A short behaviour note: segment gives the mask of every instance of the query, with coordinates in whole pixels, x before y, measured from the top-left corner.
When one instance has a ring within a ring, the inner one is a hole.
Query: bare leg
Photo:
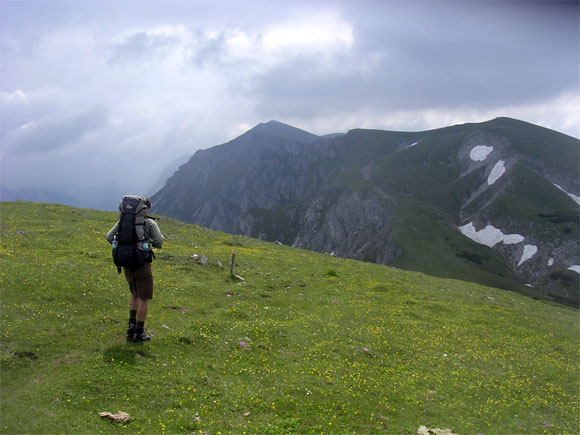
[[[140,300],[136,297],[132,295],[130,301],[130,310],[138,311],[139,301]]]
[[[148,310],[148,301],[146,300],[134,298],[137,299],[137,321],[140,322],[145,322]]]
[[[152,338],[144,333],[144,323],[147,315],[148,305],[148,300],[137,299],[137,309],[136,318],[137,322],[136,325],[135,334],[133,338],[133,342],[139,342],[148,341]]]

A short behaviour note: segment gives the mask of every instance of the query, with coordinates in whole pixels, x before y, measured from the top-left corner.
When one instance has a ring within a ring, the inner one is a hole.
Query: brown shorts
[[[130,287],[131,294],[136,297],[143,300],[150,300],[153,296],[153,277],[151,263],[146,263],[142,266],[134,268],[123,267],[125,276]]]

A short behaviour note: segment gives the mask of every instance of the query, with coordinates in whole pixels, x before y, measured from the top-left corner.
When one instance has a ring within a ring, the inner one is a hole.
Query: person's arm
[[[145,221],[149,224],[149,234],[153,247],[158,248],[162,248],[162,245],[165,239],[160,230],[156,222],[150,218]]]

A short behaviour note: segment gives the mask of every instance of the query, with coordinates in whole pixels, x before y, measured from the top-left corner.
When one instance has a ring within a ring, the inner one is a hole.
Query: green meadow
[[[117,275],[104,234],[114,225],[118,214],[53,205],[15,202],[0,204],[1,368],[0,432],[7,434],[93,434],[104,433],[183,434],[280,434],[309,433],[366,434],[373,433],[416,434],[420,426],[449,429],[458,434],[577,434],[580,430],[580,319],[576,309],[527,298],[513,292],[309,252],[217,232],[161,217],[157,221],[167,240],[154,262],[155,290],[146,325],[153,341],[136,345],[125,340],[129,293],[123,275]],[[129,413],[129,423],[115,423],[98,416],[103,411]],[[230,277],[231,254],[236,256],[234,273],[244,280]],[[207,258],[207,263],[192,260],[193,253]]]

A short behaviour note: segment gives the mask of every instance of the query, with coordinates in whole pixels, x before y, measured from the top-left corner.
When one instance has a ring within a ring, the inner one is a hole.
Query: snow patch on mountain
[[[420,142],[416,141],[418,142],[415,142],[407,146],[406,148],[410,148],[415,146]]]
[[[503,160],[499,160],[495,165],[492,170],[489,176],[488,177],[488,185],[492,185],[493,184],[504,174],[506,170],[505,165],[505,161]]]
[[[518,264],[518,267],[536,254],[538,250],[537,246],[533,245],[526,245],[525,244],[523,253],[521,258]]]
[[[506,235],[500,230],[491,225],[488,225],[480,231],[476,231],[472,221],[471,223],[458,227],[462,234],[476,242],[492,248],[497,244],[501,242],[505,244],[516,244],[521,242],[526,238],[518,234],[512,234]]]
[[[580,273],[580,265],[575,265],[568,267],[568,270],[570,270],[574,271],[578,273]]]
[[[517,244],[521,242],[526,238],[518,234],[511,234],[509,235],[505,235],[503,241],[504,244]]]
[[[476,146],[471,150],[470,155],[471,160],[476,161],[484,161],[493,150],[493,146]]]
[[[474,241],[492,248],[498,243],[511,244],[517,244],[525,240],[525,237],[518,234],[513,234],[505,235],[500,229],[496,228],[492,225],[488,225],[484,228],[476,232],[473,222],[457,228],[462,232],[463,234]],[[533,257],[538,251],[537,245],[525,245],[518,267],[526,261]],[[553,263],[553,259],[549,260]]]
[[[553,185],[555,186],[559,189],[565,193],[570,197],[577,203],[580,204],[580,197],[573,194],[571,194],[566,191],[560,186],[556,184]]]

